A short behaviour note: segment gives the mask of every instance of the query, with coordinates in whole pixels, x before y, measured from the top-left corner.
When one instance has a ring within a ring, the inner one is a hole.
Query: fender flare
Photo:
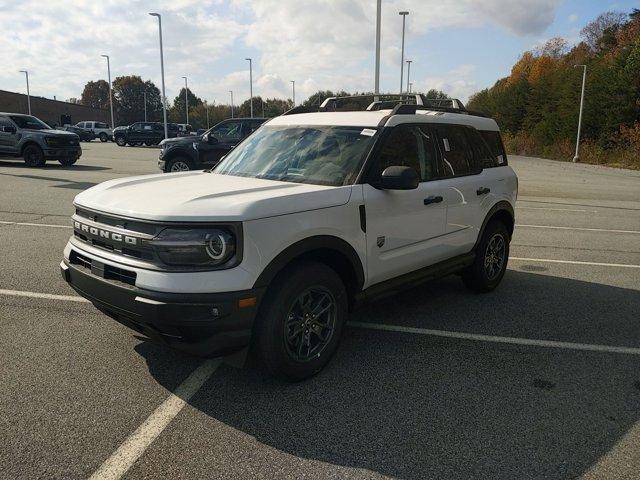
[[[484,219],[477,239],[472,250],[475,251],[482,238],[484,234],[484,230],[491,219],[499,212],[503,211],[507,212],[510,216],[515,227],[515,215],[513,206],[507,201],[502,200],[494,204],[488,212]]]
[[[353,271],[357,285],[357,289],[360,290],[364,284],[364,268],[361,259],[353,247],[347,242],[341,238],[329,235],[318,235],[303,239],[294,243],[283,250],[273,259],[269,263],[263,270],[255,282],[252,288],[268,287],[275,277],[289,264],[299,258],[314,251],[322,251],[333,250],[343,257],[347,259]]]

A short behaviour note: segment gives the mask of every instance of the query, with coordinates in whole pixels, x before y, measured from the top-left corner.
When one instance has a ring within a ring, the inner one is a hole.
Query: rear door
[[[10,127],[17,130],[17,126],[6,117],[0,116],[0,152],[5,153],[13,154],[18,152],[17,146],[18,138],[18,133],[3,132],[3,127]]]
[[[423,125],[400,125],[393,128],[383,140],[374,162],[369,184],[362,185],[366,210],[367,265],[369,285],[375,284],[444,260],[447,256],[447,250],[442,246],[441,238],[445,232],[446,210],[446,190],[441,181],[437,180],[437,152],[433,130]],[[382,172],[389,166],[409,166],[419,173],[421,182],[416,190],[384,190],[374,187]]]

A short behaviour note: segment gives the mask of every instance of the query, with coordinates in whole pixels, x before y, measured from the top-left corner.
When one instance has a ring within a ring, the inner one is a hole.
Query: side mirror
[[[211,145],[213,145],[219,143],[218,139],[214,136],[210,134],[207,134],[206,137],[206,142]]]
[[[410,190],[415,189],[418,187],[420,180],[418,173],[413,168],[404,166],[389,166],[382,172],[380,186],[382,189],[395,190]]]
[[[0,128],[2,128],[2,132],[10,134],[15,134],[17,131],[16,127],[12,126],[4,126]]]

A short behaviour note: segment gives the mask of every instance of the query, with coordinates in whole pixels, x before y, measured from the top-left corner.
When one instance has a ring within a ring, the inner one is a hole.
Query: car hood
[[[187,137],[179,137],[167,139],[162,140],[160,144],[162,148],[167,148],[174,145],[179,144],[190,144],[194,142],[194,140],[199,140],[199,138],[195,136],[189,136]]]
[[[196,171],[190,172],[150,175],[111,180],[88,189],[76,196],[75,205],[119,216],[158,221],[243,221],[332,207],[348,203],[352,186],[331,187],[234,176]]]
[[[25,132],[50,135],[71,136],[75,136],[76,134],[75,133],[63,130],[53,129],[24,129],[21,131]]]

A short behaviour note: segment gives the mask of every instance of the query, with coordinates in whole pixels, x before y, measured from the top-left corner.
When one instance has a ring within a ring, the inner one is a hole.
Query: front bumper
[[[264,291],[263,289],[209,294],[182,294],[158,292],[117,284],[63,260],[60,265],[62,276],[76,292],[93,303],[99,310],[120,323],[140,333],[154,341],[191,354],[202,356],[211,356],[229,353],[241,349],[249,344],[254,320]],[[244,301],[248,306],[240,307],[240,299]],[[255,298],[255,302],[246,300]]]
[[[76,147],[52,147],[44,149],[44,155],[46,159],[72,158],[80,158],[82,154],[82,149],[78,146]]]

